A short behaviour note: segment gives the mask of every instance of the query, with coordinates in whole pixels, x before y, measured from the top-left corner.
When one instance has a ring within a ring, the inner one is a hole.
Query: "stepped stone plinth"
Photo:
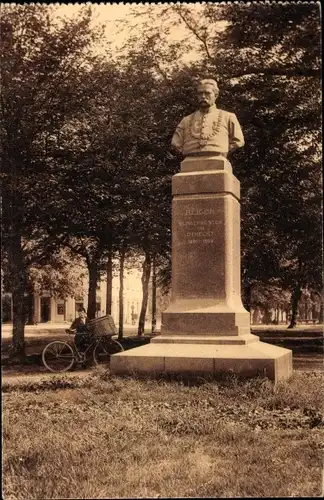
[[[150,344],[114,355],[111,359],[111,372],[116,373],[155,373],[166,372],[171,373],[216,375],[220,373],[229,372],[242,376],[265,376],[275,381],[287,379],[292,373],[292,351],[262,342],[250,330],[250,316],[243,306],[241,299],[240,244],[240,183],[233,174],[231,165],[225,157],[211,154],[203,157],[187,157],[182,163],[180,172],[172,177],[172,288],[170,305],[162,315],[161,335],[152,339]]]

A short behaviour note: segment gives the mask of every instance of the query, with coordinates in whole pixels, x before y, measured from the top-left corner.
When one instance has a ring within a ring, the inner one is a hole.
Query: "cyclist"
[[[81,307],[78,310],[79,317],[75,319],[72,323],[70,328],[66,330],[66,333],[75,333],[74,341],[76,346],[79,351],[85,350],[91,341],[91,335],[90,331],[88,327],[88,320],[85,308]]]

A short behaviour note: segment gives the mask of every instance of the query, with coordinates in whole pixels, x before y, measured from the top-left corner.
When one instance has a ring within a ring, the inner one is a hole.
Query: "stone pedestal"
[[[249,313],[244,309],[241,301],[240,282],[240,183],[234,176],[229,162],[223,157],[210,158],[188,158],[182,162],[181,172],[173,177],[172,184],[173,201],[172,214],[172,298],[170,306],[162,317],[162,335],[194,334],[207,335],[237,335],[250,333],[250,322]]]
[[[231,166],[227,159],[217,156],[204,157],[188,157],[181,163],[181,172],[172,178],[172,289],[170,306],[162,315],[161,335],[151,340],[151,344],[112,356],[110,369],[116,373],[128,373],[133,371],[146,372],[206,373],[211,374],[227,371],[246,376],[263,375],[275,380],[288,378],[292,372],[292,351],[260,342],[258,337],[250,333],[250,315],[244,308],[241,300],[240,275],[240,184],[233,174]]]

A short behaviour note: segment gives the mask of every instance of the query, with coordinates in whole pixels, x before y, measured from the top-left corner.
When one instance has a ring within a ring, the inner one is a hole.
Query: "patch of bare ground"
[[[14,383],[3,383],[3,475],[4,497],[8,500],[56,498],[227,497],[254,497],[321,496],[322,455],[324,446],[323,425],[323,372],[297,372],[289,381],[275,385],[264,379],[240,380],[232,376],[213,382],[202,378],[194,382],[176,380],[166,376],[159,379],[129,377],[118,378],[103,370],[97,370],[83,377],[56,376],[35,381],[18,380]]]

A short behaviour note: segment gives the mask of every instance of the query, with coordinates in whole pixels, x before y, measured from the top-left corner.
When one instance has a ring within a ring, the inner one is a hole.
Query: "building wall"
[[[35,295],[35,321],[38,323],[44,322],[44,311],[46,314],[46,302],[49,302],[50,312],[50,318],[48,322],[53,323],[72,322],[77,316],[77,311],[80,306],[87,308],[88,280],[86,278],[83,285],[83,295],[75,299],[69,296],[66,300],[60,299],[50,298],[48,294],[44,293],[41,296]],[[142,289],[141,276],[140,272],[136,270],[125,272],[124,283],[124,324],[132,324],[132,313],[139,315],[142,299]],[[97,290],[97,317],[106,315],[106,280],[102,280],[98,285]],[[119,320],[119,278],[114,276],[112,284],[112,317],[117,324]]]

